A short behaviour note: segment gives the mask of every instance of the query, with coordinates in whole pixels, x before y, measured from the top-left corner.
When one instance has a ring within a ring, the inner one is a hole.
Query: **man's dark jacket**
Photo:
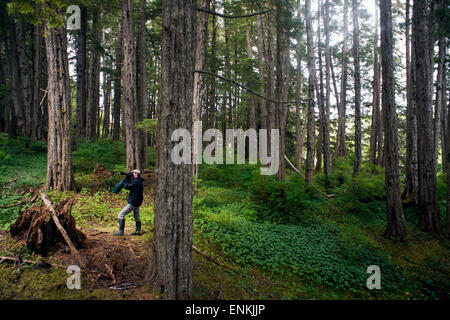
[[[135,179],[131,180],[131,178],[127,176],[123,181],[123,185],[125,189],[130,190],[130,193],[128,197],[128,204],[130,204],[133,206],[138,207],[142,204],[143,200],[143,186],[142,181],[144,181],[143,179],[139,177]]]

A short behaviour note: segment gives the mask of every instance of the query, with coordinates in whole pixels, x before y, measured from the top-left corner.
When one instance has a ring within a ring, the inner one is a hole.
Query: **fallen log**
[[[193,245],[192,248],[198,253],[210,261],[220,266],[230,270],[234,270],[232,268],[226,265],[224,265],[220,263],[211,257],[201,251]]]
[[[12,262],[22,264],[29,264],[38,265],[46,267],[48,267],[52,266],[52,264],[48,262],[42,260],[38,261],[35,261],[26,259],[22,259],[13,257],[1,256],[0,259],[0,264],[4,262]]]
[[[40,193],[42,199],[44,203],[49,209],[51,213],[52,217],[53,220],[57,228],[60,232],[64,238],[71,251],[74,256],[77,263],[80,268],[83,268],[85,265],[79,253],[70,239],[66,231],[61,224],[58,218],[58,216],[50,201],[47,197],[47,195],[43,192]]]

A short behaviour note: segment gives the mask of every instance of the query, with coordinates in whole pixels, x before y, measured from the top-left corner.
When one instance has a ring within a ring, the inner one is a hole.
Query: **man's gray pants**
[[[118,216],[118,219],[125,219],[125,216],[132,211],[133,211],[133,215],[134,219],[136,222],[140,222],[139,213],[139,207],[134,206],[130,204],[127,204],[120,212]]]

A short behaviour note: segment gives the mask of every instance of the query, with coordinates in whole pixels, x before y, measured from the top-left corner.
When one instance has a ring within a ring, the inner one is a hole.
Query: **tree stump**
[[[67,244],[54,222],[50,210],[46,207],[33,206],[21,213],[14,224],[10,225],[10,232],[11,236],[21,239],[25,239],[28,248],[43,256],[47,256],[48,253],[56,250],[62,245]],[[71,214],[73,200],[63,200],[55,206],[55,210],[58,214],[58,218],[61,224],[66,231],[69,237],[77,249],[86,248],[90,247],[86,235],[76,228],[75,220]]]

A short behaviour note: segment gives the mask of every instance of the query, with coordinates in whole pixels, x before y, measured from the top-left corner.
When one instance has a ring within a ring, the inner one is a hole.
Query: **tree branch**
[[[302,100],[283,101],[273,100],[263,96],[252,90],[246,87],[231,79],[226,78],[217,74],[211,72],[198,70],[194,70],[194,72],[210,75],[220,79],[224,81],[226,81],[238,86],[243,89],[267,101],[275,103],[286,104],[290,104],[299,102],[305,102]]]
[[[232,16],[221,14],[217,12],[210,11],[202,8],[196,8],[197,11],[199,11],[217,16],[224,18],[232,19],[235,18],[245,18],[263,14],[273,11],[273,9],[270,9],[263,11],[255,13],[242,15]]]

